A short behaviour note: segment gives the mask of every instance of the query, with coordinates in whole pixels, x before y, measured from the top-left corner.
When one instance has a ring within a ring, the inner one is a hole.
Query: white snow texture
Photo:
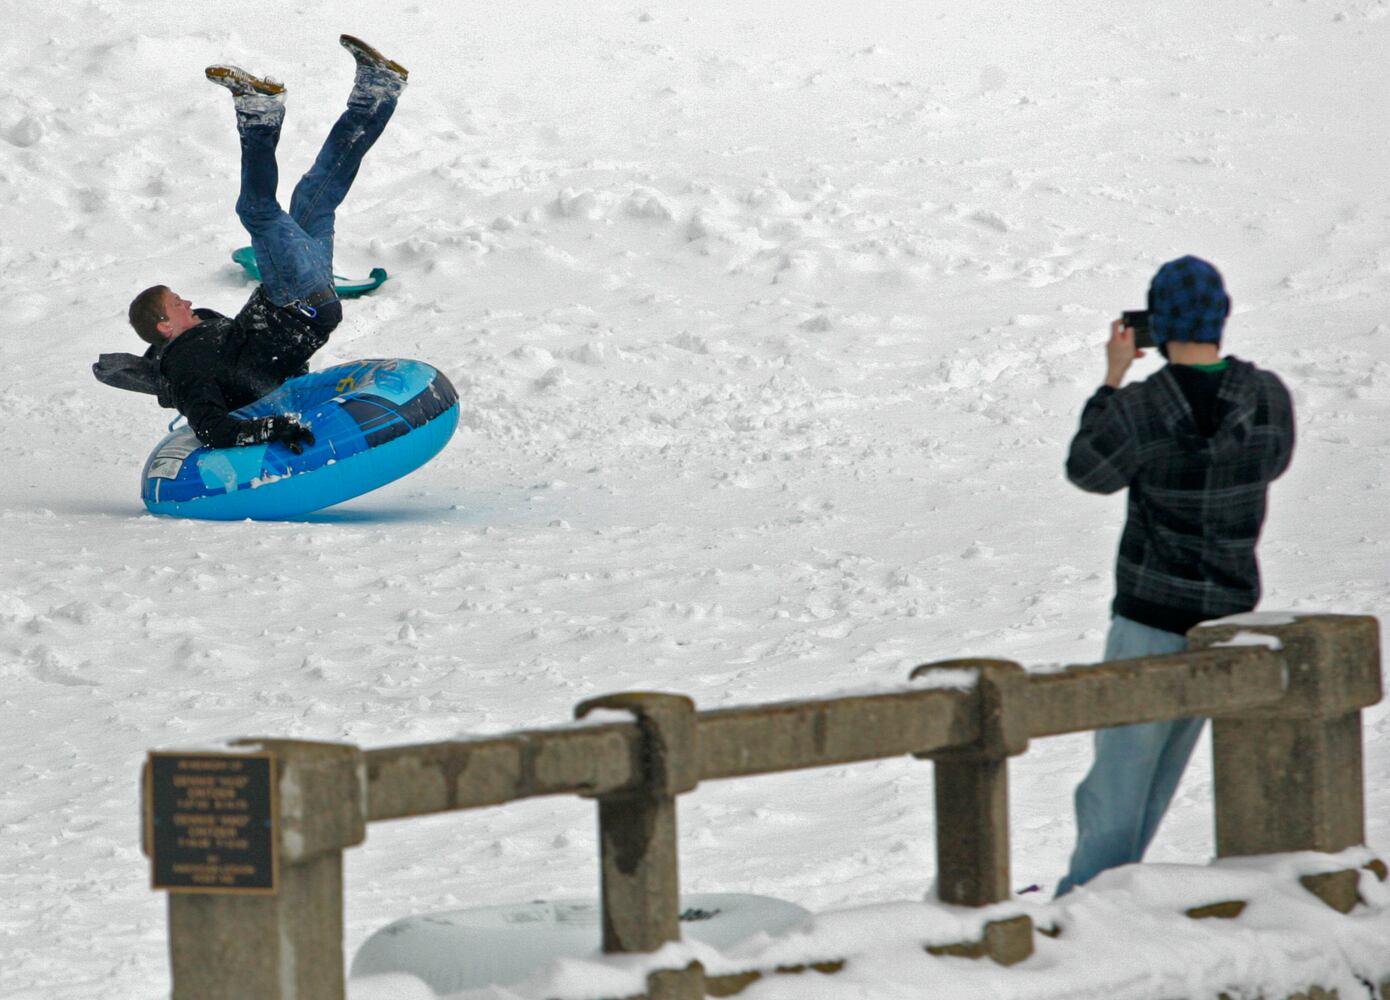
[[[0,717],[0,995],[10,1000],[152,999],[169,995],[165,909],[140,851],[137,776],[146,751],[267,735],[383,746],[565,724],[579,700],[625,688],[686,692],[703,709],[905,685],[914,665],[961,656],[1008,657],[1036,670],[1099,658],[1124,499],[1086,495],[1066,484],[1061,463],[1082,406],[1102,378],[1107,324],[1136,307],[1161,262],[1192,252],[1221,267],[1235,304],[1224,348],[1281,374],[1296,399],[1299,440],[1291,470],[1274,485],[1261,550],[1267,608],[1386,615],[1390,601],[1388,344],[1390,7],[1384,0],[1232,0],[1195,9],[1189,1],[975,4],[934,0],[793,0],[268,2],[74,0],[6,10],[0,96]],[[1044,890],[1005,905],[1067,928],[1016,969],[925,955],[919,944],[978,926],[979,915],[923,905],[934,878],[932,767],[910,759],[703,785],[680,802],[682,889],[775,895],[819,914],[807,937],[764,942],[767,956],[807,957],[822,939],[862,957],[838,976],[783,977],[753,986],[745,997],[1206,996],[1239,981],[1278,997],[1318,981],[1355,996],[1355,975],[1390,977],[1386,895],[1367,875],[1362,918],[1343,918],[1300,897],[1291,860],[1204,869],[1213,854],[1210,764],[1204,738],[1144,866],[1113,872],[1055,908],[1047,901],[1072,849],[1072,793],[1091,756],[1085,734],[1039,741],[1011,764],[1014,879]],[[287,82],[282,198],[309,163],[354,78],[337,33],[362,36],[410,68],[410,87],[337,218],[338,273],[392,272],[377,294],[351,303],[316,368],[360,357],[416,357],[440,367],[461,391],[461,430],[439,458],[396,485],[297,523],[200,523],[149,517],[138,500],[139,471],[172,413],[90,378],[98,353],[143,348],[124,321],[130,298],[156,282],[228,314],[251,292],[229,253],[247,241],[234,216],[238,148],[228,93],[202,81],[204,66],[228,61]],[[346,954],[381,926],[411,913],[597,894],[594,805],[576,797],[375,826],[347,860]],[[1390,846],[1390,719],[1382,705],[1365,712],[1368,842]],[[594,963],[556,964],[524,996],[582,995]],[[1239,920],[1190,922],[1177,913],[1233,891],[1255,901]],[[416,980],[353,982],[355,1000],[428,997]]]

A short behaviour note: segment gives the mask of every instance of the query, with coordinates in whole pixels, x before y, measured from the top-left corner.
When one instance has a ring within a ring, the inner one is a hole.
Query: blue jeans
[[[1056,889],[1058,897],[1087,882],[1104,870],[1141,860],[1167,809],[1206,720],[1201,717],[1096,730],[1093,767],[1074,793],[1078,838],[1068,872]],[[1108,635],[1104,659],[1110,661],[1185,651],[1186,637],[1115,616]]]
[[[329,133],[312,167],[296,185],[287,214],[277,199],[278,169],[275,152],[283,119],[283,107],[249,112],[239,106],[237,120],[242,150],[240,195],[236,204],[237,215],[250,235],[261,273],[264,290],[271,303],[279,307],[306,301],[333,301],[333,248],[335,213],[353,183],[365,153],[372,147],[394,112],[401,87],[398,81],[360,69],[346,108]]]

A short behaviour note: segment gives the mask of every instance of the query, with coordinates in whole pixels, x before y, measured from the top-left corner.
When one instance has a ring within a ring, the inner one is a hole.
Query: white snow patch
[[[1229,647],[1260,646],[1274,650],[1282,650],[1283,646],[1282,641],[1275,636],[1242,630],[1226,640],[1212,644],[1213,648],[1218,647]]]
[[[1272,627],[1296,624],[1299,616],[1291,612],[1249,612],[1230,616],[1203,623],[1205,625],[1230,625],[1260,627]]]
[[[1010,5],[876,0],[621,6],[535,0],[498,17],[474,4],[354,3],[351,29],[410,66],[413,81],[338,214],[334,264],[346,275],[386,266],[392,280],[355,301],[313,367],[365,357],[417,357],[439,366],[461,392],[461,431],[426,467],[370,495],[292,523],[197,522],[148,516],[138,497],[139,470],[171,417],[150,398],[97,385],[89,368],[100,352],[144,350],[123,319],[132,295],[156,282],[229,315],[251,291],[228,255],[247,240],[234,215],[238,150],[230,101],[201,71],[224,59],[283,76],[293,92],[279,159],[286,198],[342,104],[352,75],[328,1],[251,2],[235,21],[208,17],[209,4],[28,4],[10,24],[0,122],[0,366],[27,374],[0,391],[0,760],[0,870],[7,874],[1,996],[150,1000],[169,995],[165,900],[151,891],[134,808],[138,768],[151,746],[215,747],[246,734],[384,747],[533,729],[570,718],[575,704],[609,690],[680,690],[704,710],[905,689],[912,665],[974,655],[1041,664],[1091,663],[1102,650],[1123,498],[1086,495],[1066,484],[1061,465],[1082,408],[1102,377],[1108,319],[1140,304],[1158,263],[1191,252],[1221,266],[1235,302],[1225,349],[1277,372],[1294,391],[1300,442],[1289,471],[1274,484],[1259,551],[1268,604],[1288,614],[1379,612],[1389,606],[1385,338],[1386,4],[1229,2],[1180,18],[1176,5]],[[933,872],[932,767],[908,758],[703,785],[680,802],[683,890],[761,892],[807,905],[868,956],[891,920],[858,907],[909,906],[905,926],[955,933],[979,915],[920,913]],[[1259,928],[1254,906],[1208,950],[1137,882],[1067,902],[1073,929],[1020,969],[998,970],[910,951],[922,974],[904,994],[1076,996],[1087,960],[1100,972],[1099,994],[1208,995],[1204,970],[1250,971],[1251,987],[1336,972],[1362,927],[1387,939],[1372,908],[1298,938],[1291,908],[1244,952],[1229,939]],[[594,804],[574,797],[380,825],[349,856],[346,949],[402,913],[478,902],[594,894]],[[1040,740],[1009,763],[1016,880],[1051,887],[1072,850],[1072,793],[1091,762],[1088,736]],[[1156,864],[1202,865],[1212,854],[1210,755],[1197,752],[1148,856]],[[1364,711],[1367,841],[1390,846],[1390,706]],[[890,996],[890,954],[831,978],[786,978],[776,990]],[[1129,373],[1143,379],[1163,363],[1152,352]],[[1234,627],[1272,633],[1278,625],[1239,616]],[[1097,53],[1122,53],[1126,66],[1097,69]]]
[[[1009,998],[1104,996],[1127,1000],[1162,1000],[1167,997],[1212,995],[1245,987],[1267,996],[1286,996],[1319,984],[1355,996],[1362,980],[1377,982],[1390,973],[1390,958],[1383,946],[1390,932],[1390,889],[1363,869],[1360,881],[1365,904],[1348,916],[1335,912],[1299,883],[1300,876],[1357,868],[1371,860],[1371,853],[1359,847],[1338,855],[1306,854],[1220,861],[1205,867],[1168,864],[1130,865],[1108,872],[1059,901],[1035,903],[1021,899],[978,909],[951,907],[934,901],[882,903],[819,913],[791,931],[750,940],[724,953],[696,942],[669,944],[654,954],[556,960],[519,983],[452,993],[449,1000],[537,1000],[544,997],[580,1000],[642,992],[648,972],[700,960],[710,976],[844,960],[840,973],[769,974],[756,984],[757,997],[794,1000],[810,995],[827,1000],[931,994]],[[925,946],[978,941],[986,922],[1023,914],[1056,937],[1036,934],[1034,957],[1012,967],[929,954]],[[1233,900],[1246,905],[1233,919],[1193,919],[1185,914],[1191,909]]]
[[[980,672],[976,669],[961,669],[944,668],[935,670],[926,671],[910,680],[914,688],[939,689],[948,689],[962,691],[971,691],[978,686]]]

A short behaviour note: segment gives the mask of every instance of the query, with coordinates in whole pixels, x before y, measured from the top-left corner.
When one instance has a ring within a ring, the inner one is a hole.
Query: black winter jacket
[[[1067,478],[1084,490],[1105,494],[1129,488],[1127,518],[1117,557],[1114,613],[1150,626],[1181,634],[1201,621],[1254,609],[1261,592],[1255,549],[1266,511],[1267,486],[1289,466],[1295,438],[1292,404],[1287,390],[1276,375],[1231,357],[1220,377],[1208,412],[1196,414],[1173,364],[1145,380],[1117,389],[1101,387],[1086,404],[1067,459]]]
[[[206,309],[194,310],[203,322],[147,354],[157,359],[158,371],[167,383],[169,401],[184,415],[202,444],[219,448],[265,441],[266,419],[238,420],[229,413],[258,399],[293,377],[306,371],[309,357],[323,346],[341,314],[340,307],[322,311],[320,320],[312,322],[292,309],[273,306],[259,288],[234,319]]]

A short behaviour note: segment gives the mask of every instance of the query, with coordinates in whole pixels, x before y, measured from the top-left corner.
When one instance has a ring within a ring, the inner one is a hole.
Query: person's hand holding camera
[[[1114,320],[1111,325],[1111,334],[1106,346],[1107,370],[1104,385],[1114,388],[1119,388],[1127,371],[1136,358],[1144,356],[1144,352],[1137,347],[1134,328],[1126,326],[1123,320]]]

